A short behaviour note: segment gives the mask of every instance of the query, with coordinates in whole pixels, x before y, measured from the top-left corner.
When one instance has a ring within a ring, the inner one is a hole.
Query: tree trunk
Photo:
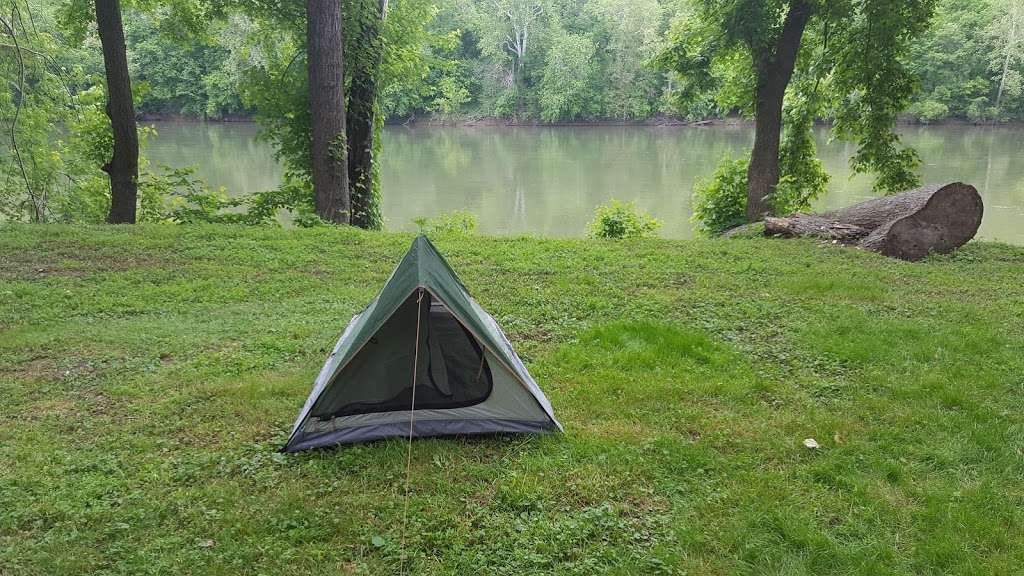
[[[928,186],[900,194],[870,200],[842,209],[815,215],[796,215],[786,218],[766,218],[764,234],[768,236],[808,236],[822,238],[879,252],[885,255],[911,261],[918,260],[932,253],[949,253],[973,238],[981,224],[983,213],[983,201],[974,187],[963,183],[953,183],[942,186]]]
[[[792,76],[804,31],[813,10],[804,0],[793,0],[785,20],[776,46],[766,53],[755,46],[750,46],[754,58],[757,77],[755,89],[755,139],[748,168],[748,186],[747,219],[751,222],[757,221],[773,211],[770,200],[780,177],[779,156],[784,94]]]
[[[995,103],[995,107],[997,111],[1001,108],[1001,104],[1006,84],[1006,80],[1008,75],[1014,47],[1016,40],[1016,26],[1017,22],[1015,13],[1011,11],[1010,18],[1011,19],[1009,37],[1007,41],[1003,66]]]
[[[380,37],[387,10],[387,0],[359,0],[360,10],[376,9],[377,13],[372,18],[365,14],[361,21],[366,23],[361,30],[358,45],[365,52],[355,61],[350,63],[353,67],[347,113],[348,163],[348,173],[351,202],[351,224],[366,229],[380,229],[381,221],[377,190],[377,172],[374,165],[374,157],[376,122],[376,106],[380,69],[383,57],[383,45]]]
[[[348,224],[350,220],[350,205],[346,145],[346,121],[344,83],[341,0],[307,0],[307,48],[312,138],[311,165],[317,215],[328,222]]]
[[[772,212],[770,197],[779,181],[780,175],[779,161],[783,98],[786,85],[780,85],[773,75],[767,75],[771,77],[758,80],[756,90],[755,129],[755,137],[748,167],[748,180],[747,221],[752,222],[760,220]]]
[[[106,115],[110,118],[113,138],[113,156],[102,168],[109,175],[111,188],[111,206],[107,219],[109,223],[136,223],[139,150],[138,134],[133,105],[132,94],[119,0],[95,0],[96,21],[103,52],[107,89]]]

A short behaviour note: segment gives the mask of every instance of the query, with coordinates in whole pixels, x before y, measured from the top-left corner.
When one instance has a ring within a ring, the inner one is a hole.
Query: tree
[[[997,111],[1001,111],[1005,95],[1019,96],[1022,90],[1021,73],[1014,68],[1014,64],[1024,60],[1024,43],[1020,40],[1024,32],[1024,0],[998,0],[995,4],[996,14],[989,28],[989,33],[993,39],[998,49],[996,61],[992,65],[998,72],[998,87],[994,105]]]
[[[805,29],[810,19],[813,8],[806,0],[791,0],[780,28],[771,30],[772,42],[748,33],[744,39],[751,53],[755,74],[754,107],[756,120],[754,142],[747,173],[748,192],[747,217],[749,221],[759,220],[770,211],[769,198],[780,179],[779,157],[784,95],[791,79]],[[768,13],[768,19],[775,15]]]
[[[306,0],[307,29],[307,48],[311,136],[311,168],[316,212],[319,217],[328,222],[349,224],[351,215],[346,146],[346,115],[341,0]]]
[[[483,56],[492,60],[503,69],[501,81],[506,94],[512,97],[512,115],[519,121],[525,116],[526,76],[526,67],[528,59],[533,53],[532,47],[536,44],[536,33],[547,10],[544,0],[492,0],[477,3],[465,0],[465,8],[476,34],[480,39],[480,47]]]
[[[587,116],[595,116],[600,104],[594,85],[594,67],[593,63],[596,47],[593,41],[587,36],[560,31],[555,37],[547,55],[547,60],[539,89],[539,99],[541,118],[549,122],[564,119],[573,120]]]
[[[236,85],[239,79],[233,66],[232,44],[243,40],[231,23],[211,22],[198,31],[183,30],[173,11],[142,12],[129,10],[125,18],[125,29],[131,76],[134,84],[142,83],[147,87],[144,100],[137,104],[138,113],[177,114],[201,118],[217,118],[246,112],[238,97]]]
[[[107,221],[111,223],[135,223],[138,193],[139,143],[121,14],[119,0],[95,0],[96,23],[101,43],[106,74],[107,96],[106,113],[110,119],[113,139],[113,155],[102,168],[110,176],[111,204]]]
[[[858,150],[850,162],[855,172],[876,171],[876,188],[888,191],[907,189],[918,182],[914,171],[919,161],[914,151],[900,148],[899,139],[892,130],[897,114],[907,105],[916,81],[902,60],[912,40],[926,29],[936,0],[897,2],[884,0],[699,0],[693,14],[674,24],[667,49],[657,58],[662,66],[676,73],[686,86],[680,93],[687,98],[708,90],[726,91],[740,99],[735,104],[754,113],[755,139],[747,171],[747,219],[753,222],[772,212],[786,165],[796,169],[785,185],[801,188],[800,174],[810,174],[817,186],[823,181],[816,172],[803,169],[813,160],[813,141],[807,150],[811,121],[826,103],[835,117],[835,135],[858,142]],[[787,132],[787,142],[782,141],[785,116],[803,129]],[[794,105],[790,115],[783,111],[790,100]],[[787,154],[788,145],[800,154]]]
[[[350,88],[347,112],[348,175],[352,214],[351,224],[366,229],[379,229],[382,225],[379,203],[379,193],[374,155],[377,147],[378,117],[378,96],[384,50],[382,31],[388,12],[388,0],[350,0],[351,16],[358,31],[354,36],[354,45],[359,51],[349,49]]]
[[[920,79],[920,90],[908,112],[918,119],[926,122],[955,116],[981,120],[990,116],[995,88],[989,68],[993,51],[986,29],[995,17],[989,1],[965,0],[940,0],[931,28],[911,49],[907,61],[912,70]]]
[[[603,85],[604,91],[605,113],[608,117],[622,119],[640,119],[650,116],[664,75],[647,65],[657,52],[661,39],[663,14],[664,10],[657,0],[593,0],[584,4],[584,15],[594,18],[596,30],[601,37],[598,43],[603,45],[606,56]]]

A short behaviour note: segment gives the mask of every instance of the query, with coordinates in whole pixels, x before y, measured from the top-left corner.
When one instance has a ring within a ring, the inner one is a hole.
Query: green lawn
[[[479,302],[499,319],[566,427],[565,435],[421,440],[413,442],[405,568],[415,574],[1020,574],[1024,561],[1024,248],[975,242],[955,255],[912,264],[808,241],[612,241],[475,238],[435,240]],[[0,575],[157,574],[396,574],[400,565],[406,442],[392,441],[285,456],[277,453],[325,357],[346,323],[378,290],[411,241],[411,236],[328,229],[298,230],[155,226],[111,227],[16,226],[0,229]],[[803,447],[805,437],[819,441],[818,451]]]

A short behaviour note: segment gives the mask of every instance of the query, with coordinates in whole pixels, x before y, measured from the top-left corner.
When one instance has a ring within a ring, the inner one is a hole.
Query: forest
[[[407,58],[393,83],[381,95],[381,105],[390,121],[431,120],[443,122],[489,118],[532,122],[640,121],[661,118],[697,120],[723,117],[743,111],[711,96],[683,105],[678,101],[678,80],[653,64],[674,21],[687,18],[692,7],[684,0],[396,0],[391,3],[400,21],[392,27],[390,40]],[[179,9],[143,2],[126,6],[124,21],[131,73],[138,86],[139,114],[152,117],[177,116],[212,119],[251,118],[265,105],[258,92],[266,86],[260,83],[296,54],[281,22],[239,3],[198,3],[190,9],[193,20],[184,22]],[[905,112],[905,118],[923,122],[957,119],[982,122],[1024,119],[1024,41],[1024,4],[1018,0],[940,0],[929,29],[906,55],[907,64],[919,77],[920,89]],[[102,76],[100,52],[80,43],[53,15],[60,4],[51,0],[35,7],[35,27],[48,38],[55,58],[73,74],[77,87],[86,87]],[[520,30],[521,44],[510,48],[508,30]],[[506,6],[515,19],[512,23],[498,6]]]
[[[740,111],[710,97],[698,103],[679,105],[675,79],[652,64],[673,21],[688,17],[686,0],[519,0],[505,3],[513,10],[523,41],[513,50],[508,50],[507,23],[492,0],[406,0],[430,20],[416,47],[419,65],[383,95],[382,105],[391,120],[430,119],[443,121],[493,118],[532,122],[639,121],[662,117],[695,120],[723,117]],[[906,118],[928,123],[952,118],[976,121],[1023,120],[1022,76],[1024,65],[1024,5],[1018,0],[941,0],[930,30],[914,46],[906,61],[920,79],[921,89],[906,112]],[[247,77],[267,65],[257,44],[261,24],[242,12],[203,29],[201,36],[183,43],[166,16],[136,12],[125,18],[133,71],[149,88],[140,111],[149,114],[219,118],[253,115],[258,109],[259,99],[244,93]]]

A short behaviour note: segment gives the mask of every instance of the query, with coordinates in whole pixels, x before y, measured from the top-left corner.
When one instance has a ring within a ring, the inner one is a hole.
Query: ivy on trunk
[[[387,14],[389,0],[353,0],[352,16],[356,18],[355,26],[358,30],[350,46],[358,48],[358,52],[350,49],[350,84],[347,114],[348,172],[352,214],[351,224],[366,229],[380,229],[382,225],[378,170],[375,156],[380,147],[379,136],[382,120],[378,112],[377,101],[380,83],[380,71],[384,53],[382,30]]]

